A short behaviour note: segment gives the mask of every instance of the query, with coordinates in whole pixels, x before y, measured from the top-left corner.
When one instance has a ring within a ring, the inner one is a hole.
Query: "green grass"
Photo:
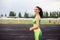
[[[33,20],[18,20],[20,21],[16,20],[0,20],[0,24],[33,24],[32,21]],[[42,20],[40,23],[41,24],[60,24],[60,21],[58,21],[50,20],[50,23],[49,20]]]

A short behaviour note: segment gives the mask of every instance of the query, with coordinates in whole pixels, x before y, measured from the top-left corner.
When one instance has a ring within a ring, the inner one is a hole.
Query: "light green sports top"
[[[33,22],[33,24],[36,24],[36,19],[34,19]],[[39,19],[39,25],[40,23],[41,19],[40,21]]]
[[[36,24],[36,20],[34,18],[33,23],[34,24]]]

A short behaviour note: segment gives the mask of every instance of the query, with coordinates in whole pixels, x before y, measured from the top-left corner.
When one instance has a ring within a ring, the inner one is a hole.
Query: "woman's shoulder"
[[[35,19],[40,20],[40,16],[39,15],[35,17],[37,18]]]

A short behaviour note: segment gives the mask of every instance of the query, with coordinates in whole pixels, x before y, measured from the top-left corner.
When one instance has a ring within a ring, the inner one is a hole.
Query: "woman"
[[[36,6],[34,10],[35,14],[36,15],[34,20],[33,21],[33,28],[32,26],[29,30],[31,31],[34,30],[34,40],[42,40],[42,32],[40,28],[39,29],[39,24],[41,20],[42,16],[43,18],[43,13],[41,8],[38,6]]]

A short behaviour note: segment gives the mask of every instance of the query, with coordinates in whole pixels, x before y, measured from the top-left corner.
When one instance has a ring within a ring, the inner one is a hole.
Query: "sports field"
[[[0,19],[0,24],[32,24],[32,20],[34,19],[31,18],[12,18],[8,19],[10,18],[4,19],[6,18],[2,19],[4,18]],[[40,23],[41,24],[60,24],[60,19],[56,18],[58,19],[53,18],[55,19],[49,18],[51,19],[46,18],[48,19],[44,18],[46,19],[42,19]]]
[[[1,19],[0,20],[0,40],[34,40],[34,32],[32,30],[30,33],[29,29],[32,25],[32,20],[34,19],[25,18],[21,19],[19,18],[15,19],[17,18],[12,18],[6,19],[8,18],[3,18]],[[60,19],[54,19],[56,18],[52,19],[42,19],[40,23],[41,24],[40,27],[43,33],[42,38],[42,40],[60,40]]]
[[[0,24],[0,40],[34,40],[34,32],[33,31],[29,31],[29,28],[33,25],[29,24]],[[60,40],[60,25],[54,25],[48,24],[50,25],[40,25],[41,30],[43,34],[42,36],[42,40]]]

